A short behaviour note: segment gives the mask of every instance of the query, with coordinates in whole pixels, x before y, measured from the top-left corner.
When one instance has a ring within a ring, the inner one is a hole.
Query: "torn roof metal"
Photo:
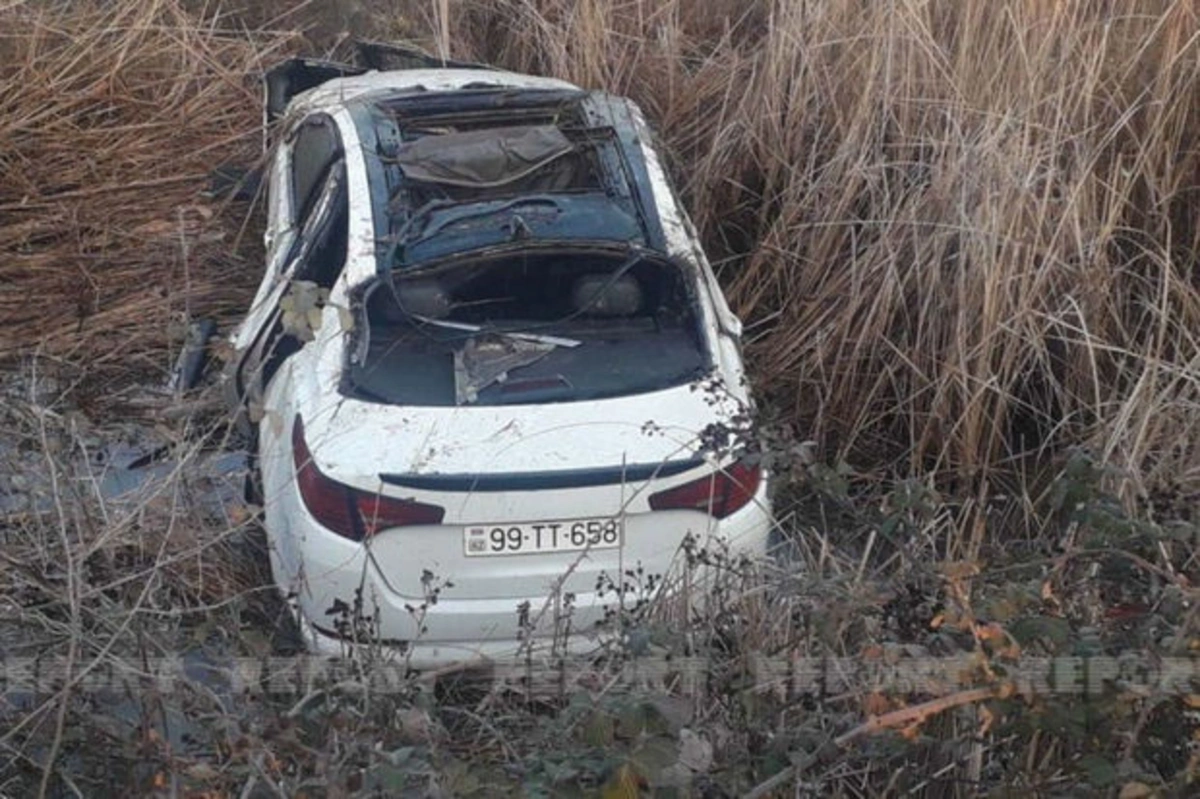
[[[625,101],[602,92],[533,88],[477,88],[447,94],[401,93],[369,98],[348,105],[366,158],[379,240],[378,271],[421,265],[433,259],[525,240],[542,243],[601,243],[637,247],[667,253],[667,244],[642,146],[648,130]],[[490,132],[492,164],[475,164],[471,171],[496,175],[510,171],[511,181],[497,179],[492,185],[514,185],[510,194],[487,192],[483,178],[465,193],[425,193],[429,166],[405,169],[414,146],[429,153],[467,140],[481,153]],[[538,141],[527,157],[551,165],[551,175],[563,185],[516,188],[517,178],[528,176],[510,158],[516,140]],[[558,131],[554,138],[546,134],[547,129]],[[571,151],[560,149],[566,140]]]
[[[353,121],[353,137],[363,158],[374,232],[376,273],[422,265],[431,260],[513,244],[599,244],[641,248],[666,253],[669,248],[654,192],[660,188],[647,167],[643,145],[650,132],[629,101],[600,92],[588,92],[564,81],[482,68],[442,68],[375,71],[324,62],[292,61],[268,74],[268,103],[286,102],[286,117],[293,119],[324,111]]]

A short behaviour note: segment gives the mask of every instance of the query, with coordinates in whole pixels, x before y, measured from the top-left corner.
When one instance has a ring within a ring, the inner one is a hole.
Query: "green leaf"
[[[1094,787],[1101,788],[1108,787],[1116,781],[1118,774],[1116,767],[1106,758],[1100,755],[1092,753],[1080,757],[1079,766],[1086,776],[1088,783]]]
[[[642,701],[633,701],[623,706],[620,710],[617,720],[617,733],[621,738],[632,739],[641,734],[661,734],[670,732],[671,724],[656,707],[648,702]]]
[[[614,735],[614,722],[611,716],[600,710],[593,710],[581,730],[581,740],[587,745],[599,748],[607,747],[611,745]]]
[[[626,763],[618,767],[601,789],[600,795],[602,799],[637,799],[641,794],[640,788],[641,778],[633,764]]]
[[[651,697],[649,701],[667,726],[667,731],[676,735],[681,729],[691,722],[694,714],[693,700],[667,695],[656,695]]]
[[[409,771],[405,768],[385,763],[374,766],[370,771],[368,784],[383,789],[386,794],[399,795],[408,784]]]
[[[1070,625],[1065,619],[1048,616],[1035,616],[1021,619],[1011,624],[1007,630],[1022,647],[1027,647],[1036,642],[1042,642],[1048,645],[1049,649],[1056,652],[1065,649],[1070,642],[1072,633]]]
[[[637,747],[632,756],[633,761],[638,765],[640,772],[653,779],[667,769],[676,764],[679,756],[679,746],[673,739],[663,736],[655,736],[644,741]]]
[[[482,787],[480,779],[471,766],[461,760],[451,760],[442,765],[440,770],[439,781],[449,796],[465,796],[473,794]]]
[[[579,769],[569,762],[563,762],[559,763],[547,762],[544,767],[547,778],[554,784],[561,784],[575,779],[580,773]]]
[[[386,754],[387,758],[391,765],[399,766],[404,764],[410,760],[416,750],[416,747],[410,746],[402,746]]]

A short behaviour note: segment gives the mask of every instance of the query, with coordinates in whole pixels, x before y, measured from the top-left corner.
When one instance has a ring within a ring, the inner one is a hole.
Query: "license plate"
[[[593,549],[610,549],[620,547],[623,536],[623,526],[620,519],[607,518],[541,522],[511,523],[488,525],[472,525],[464,527],[464,551],[467,557],[477,557],[579,551]]]

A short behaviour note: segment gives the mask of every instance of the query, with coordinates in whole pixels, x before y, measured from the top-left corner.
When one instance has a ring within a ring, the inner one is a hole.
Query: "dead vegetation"
[[[87,490],[79,472],[129,410],[129,396],[165,376],[189,317],[236,314],[249,301],[260,269],[247,207],[204,195],[216,165],[252,165],[260,150],[258,70],[289,49],[339,55],[351,33],[418,37],[431,49],[633,95],[669,145],[674,173],[748,331],[748,359],[770,410],[768,454],[788,480],[781,508],[796,567],[732,585],[719,608],[686,633],[649,610],[635,619],[652,651],[711,658],[712,675],[688,713],[663,713],[664,697],[596,691],[545,704],[473,695],[434,707],[414,693],[239,710],[199,691],[183,715],[223,720],[189,748],[171,739],[162,697],[140,697],[132,716],[93,719],[87,701],[51,698],[0,734],[0,794],[103,784],[103,768],[148,792],[387,794],[485,795],[496,784],[521,794],[633,796],[678,763],[698,733],[710,744],[706,767],[685,786],[694,795],[976,795],[987,790],[1187,796],[1200,770],[1190,739],[1195,696],[1156,695],[1124,682],[1100,702],[1011,695],[1003,674],[1027,656],[1130,653],[1185,657],[1199,641],[1195,511],[1200,485],[1200,14],[1188,0],[946,3],[753,0],[492,0],[308,3],[282,16],[269,4],[19,2],[0,7],[0,314],[7,392],[0,453],[12,470],[57,474],[42,506],[0,520],[0,637],[15,626],[25,650],[69,655],[79,667],[219,641],[222,653],[259,653],[272,611],[260,606],[262,565],[248,518],[209,513],[196,501],[198,464],[224,440],[220,421],[159,417],[155,440],[168,444],[167,477],[119,507]],[[972,656],[975,667],[940,697],[862,690],[818,698],[776,695],[753,688],[752,655],[884,658],[897,654]],[[64,757],[74,746],[102,750],[101,768]],[[893,723],[907,725],[901,737],[876,734]]]
[[[17,356],[37,352],[87,369],[73,372],[102,397],[139,381],[163,379],[191,314],[229,312],[243,307],[258,278],[254,250],[242,246],[241,218],[205,196],[214,167],[227,163],[252,165],[262,146],[257,78],[264,63],[281,56],[293,34],[243,31],[218,17],[205,20],[170,0],[144,3],[9,3],[1,13],[0,74],[5,89],[0,98],[0,248],[5,278],[0,294],[0,356],[11,364]]]
[[[1113,3],[720,3],[674,0],[638,3],[539,1],[466,4],[451,24],[453,52],[631,94],[645,107],[676,155],[675,170],[714,256],[728,256],[725,278],[737,309],[750,325],[755,374],[781,410],[832,459],[845,457],[869,473],[940,474],[958,490],[989,494],[988,479],[1030,456],[1086,443],[1124,473],[1126,498],[1156,490],[1200,490],[1200,453],[1188,432],[1200,421],[1200,285],[1195,278],[1200,246],[1200,17],[1193,3],[1164,0],[1127,8]]]

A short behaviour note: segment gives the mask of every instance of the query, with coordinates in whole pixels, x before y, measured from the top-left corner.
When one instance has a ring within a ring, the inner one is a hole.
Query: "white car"
[[[561,634],[564,608],[570,606],[570,649],[585,650],[630,573],[653,579],[678,565],[684,539],[753,557],[764,554],[771,520],[765,471],[736,450],[751,404],[744,381],[739,320],[730,311],[634,103],[557,80],[461,66],[374,71],[294,60],[268,75],[268,114],[277,137],[268,176],[267,269],[252,308],[236,333],[227,389],[254,436],[272,573],[296,612],[310,650],[333,653],[368,642],[398,647],[417,665],[502,656]]]

